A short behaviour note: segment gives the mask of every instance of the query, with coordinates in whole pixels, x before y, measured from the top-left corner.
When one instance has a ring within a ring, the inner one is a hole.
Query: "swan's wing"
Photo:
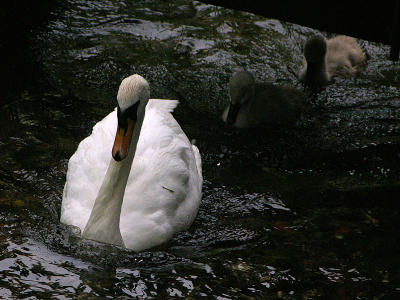
[[[180,126],[171,114],[178,104],[178,100],[150,99],[146,107],[145,118],[143,122],[137,147],[135,155],[135,159],[142,156],[144,151],[145,151],[149,148],[161,148],[170,143],[172,137],[178,135],[182,135],[187,139]]]
[[[81,141],[76,151],[69,160],[68,167],[64,189],[61,210],[61,222],[65,224],[78,226],[82,231],[88,220],[96,198],[111,158],[111,151],[117,125],[117,115],[115,110],[101,121],[94,126],[91,135]]]
[[[197,213],[201,195],[201,160],[196,146],[197,153],[176,121],[169,112],[176,106],[177,100],[167,106],[168,100],[151,100],[146,108],[146,114],[126,190],[121,212],[120,227],[125,244],[128,248],[139,250],[160,244],[170,239],[173,233],[186,228],[192,223]]]

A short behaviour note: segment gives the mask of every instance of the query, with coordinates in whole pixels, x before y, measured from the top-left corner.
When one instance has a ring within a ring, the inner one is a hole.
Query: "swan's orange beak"
[[[135,124],[134,120],[128,119],[128,124],[126,128],[121,127],[118,125],[114,143],[112,150],[112,154],[113,158],[117,161],[121,161],[122,160],[127,156],[131,142],[133,131]]]

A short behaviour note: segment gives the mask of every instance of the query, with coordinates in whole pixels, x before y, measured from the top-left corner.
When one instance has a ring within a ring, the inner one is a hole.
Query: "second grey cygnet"
[[[306,96],[303,93],[292,88],[276,86],[270,83],[259,83],[255,81],[254,77],[250,72],[244,71],[234,73],[229,82],[230,103],[223,112],[222,117],[223,121],[237,128],[246,128],[264,126],[283,126],[292,125],[301,117],[307,106]]]
[[[321,36],[317,35],[309,39],[306,43],[304,49],[304,57],[302,70],[300,72],[299,77],[300,81],[310,86],[322,86],[328,83],[334,76],[338,76],[346,78],[356,77],[366,69],[368,56],[364,50],[360,47],[355,39],[351,37],[342,35],[337,36],[328,40]]]

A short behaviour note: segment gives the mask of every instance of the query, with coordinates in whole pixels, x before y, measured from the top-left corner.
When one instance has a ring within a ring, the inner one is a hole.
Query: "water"
[[[337,79],[319,94],[307,91],[312,107],[302,122],[293,128],[246,131],[235,131],[221,123],[219,116],[227,102],[227,82],[233,71],[240,67],[252,71],[258,79],[303,89],[295,77],[301,63],[301,48],[305,41],[315,30],[254,15],[190,1],[161,2],[157,1],[70,1],[54,8],[47,24],[34,32],[29,50],[34,76],[7,94],[1,110],[0,161],[0,298],[29,299],[92,297],[106,298],[127,297],[164,299],[170,297],[229,299],[372,299],[392,299],[400,296],[398,209],[400,159],[400,95],[399,64],[388,61],[389,46],[364,41],[371,57],[367,71],[358,79]],[[68,160],[81,140],[90,133],[92,127],[116,105],[116,92],[121,79],[133,73],[139,73],[151,83],[151,97],[180,99],[180,105],[174,114],[190,138],[195,138],[202,154],[205,183],[199,214],[189,230],[176,235],[167,245],[139,253],[80,239],[74,230],[58,222]]]

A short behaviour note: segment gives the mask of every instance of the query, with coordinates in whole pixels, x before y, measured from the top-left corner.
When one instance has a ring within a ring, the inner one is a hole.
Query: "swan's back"
[[[126,247],[136,250],[140,250],[160,244],[170,239],[173,233],[188,228],[193,221],[197,213],[201,197],[202,180],[201,171],[201,160],[197,147],[192,145],[171,113],[179,102],[175,100],[166,100],[150,99],[146,107],[146,112],[125,192],[120,219],[120,230]],[[111,150],[117,125],[116,110],[95,126],[91,135],[81,142],[75,154],[71,157],[68,168],[67,181],[64,190],[62,209],[61,222],[74,225],[84,229],[92,209],[102,181],[111,158]],[[87,153],[89,149],[96,149],[94,154]]]
[[[284,126],[292,124],[299,119],[302,114],[306,109],[307,103],[305,95],[301,92],[293,88],[283,86],[279,86],[269,83],[256,83],[256,92],[255,96],[259,107],[253,107],[254,111],[264,110],[265,114],[264,119],[268,125],[277,125]]]
[[[269,127],[282,126],[289,126],[294,124],[301,116],[306,109],[307,105],[306,97],[303,93],[292,88],[277,86],[271,83],[263,82],[265,83],[255,83],[255,91],[254,95],[250,100],[242,106],[237,116],[234,126],[238,128],[244,128],[265,126]]]
[[[367,62],[367,56],[358,44],[354,38],[348,36],[340,35],[327,40],[327,57],[328,71],[331,76],[336,75],[347,77],[354,77],[361,73],[361,72],[365,70]]]

